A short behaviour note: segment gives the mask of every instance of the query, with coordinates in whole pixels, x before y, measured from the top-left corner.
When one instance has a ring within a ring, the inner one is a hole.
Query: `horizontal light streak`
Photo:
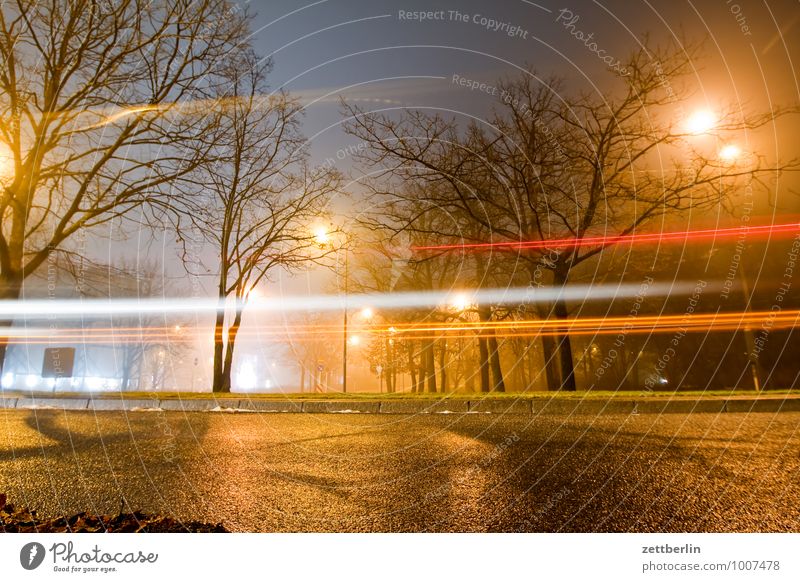
[[[455,290],[360,294],[342,295],[320,295],[281,297],[258,297],[237,305],[249,312],[321,312],[342,310],[347,306],[356,309],[367,306],[373,309],[425,308],[447,308],[455,295],[466,295],[471,305],[502,305],[548,303],[558,300],[577,302],[634,297],[641,292],[641,284],[621,284],[617,285],[569,285],[565,287],[522,287],[487,289],[473,291]],[[191,314],[213,313],[238,307],[234,302],[221,303],[217,298],[168,298],[161,299],[29,299],[14,301],[0,301],[0,317],[21,319],[96,318],[103,316],[134,316],[146,314],[157,314],[169,317]],[[648,287],[647,296],[684,295],[693,291],[696,284],[688,282],[654,284]],[[710,284],[705,289],[710,292],[714,286]]]
[[[493,249],[506,250],[541,250],[559,248],[580,248],[578,247],[653,243],[686,242],[711,239],[745,237],[759,237],[782,234],[800,233],[800,223],[790,223],[754,226],[748,226],[714,229],[675,231],[608,236],[589,236],[578,238],[566,238],[546,240],[500,242],[492,243],[471,243],[440,245],[412,246],[412,250],[421,251],[475,250],[489,250]]]
[[[522,337],[563,334],[578,335],[632,333],[666,333],[683,332],[687,333],[736,331],[760,328],[767,325],[770,330],[794,328],[800,320],[800,310],[789,310],[779,312],[767,311],[722,313],[704,313],[677,315],[650,315],[636,316],[583,317],[564,319],[539,319],[479,322],[403,323],[353,326],[353,333],[391,338],[426,339],[451,336],[462,337],[489,332],[493,332],[500,337]],[[211,339],[214,335],[201,328],[185,328],[177,332],[173,328],[105,328],[54,330],[31,329],[27,335],[15,334],[21,343],[49,344],[55,341],[66,342],[70,341],[86,343],[185,342]],[[250,325],[239,332],[240,337],[280,340],[307,341],[342,335],[342,326],[334,324],[316,325]]]

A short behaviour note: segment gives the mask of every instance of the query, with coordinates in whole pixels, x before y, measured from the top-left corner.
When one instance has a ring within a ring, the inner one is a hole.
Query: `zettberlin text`
[[[696,554],[701,553],[701,548],[690,544],[686,544],[682,546],[658,545],[660,546],[642,546],[642,554],[652,553],[661,554],[669,553],[687,554],[685,553]]]

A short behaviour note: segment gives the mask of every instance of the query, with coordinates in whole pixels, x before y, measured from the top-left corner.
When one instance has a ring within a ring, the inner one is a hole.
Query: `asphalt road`
[[[0,492],[46,516],[79,512],[117,513],[123,500],[127,508],[162,513],[183,520],[218,522],[238,531],[800,531],[800,413],[564,416],[432,415],[407,416],[342,414],[252,414],[156,412],[67,412],[51,410],[1,410],[0,415]]]

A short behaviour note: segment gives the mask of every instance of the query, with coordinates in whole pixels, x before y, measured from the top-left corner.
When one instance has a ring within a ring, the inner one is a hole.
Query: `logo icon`
[[[27,570],[33,570],[41,565],[45,557],[45,549],[43,545],[37,542],[30,542],[23,546],[20,552],[20,562],[23,568]]]

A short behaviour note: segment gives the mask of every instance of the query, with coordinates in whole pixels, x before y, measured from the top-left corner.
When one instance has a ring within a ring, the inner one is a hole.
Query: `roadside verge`
[[[774,396],[719,398],[627,398],[591,399],[547,397],[535,398],[495,398],[489,397],[472,399],[454,398],[363,400],[333,399],[318,400],[308,399],[263,399],[242,397],[206,398],[127,398],[115,397],[95,398],[23,397],[7,396],[0,398],[0,408],[22,410],[119,411],[136,412],[157,411],[208,412],[343,414],[350,413],[385,414],[521,414],[525,415],[618,414],[765,413],[800,412],[800,396]]]

